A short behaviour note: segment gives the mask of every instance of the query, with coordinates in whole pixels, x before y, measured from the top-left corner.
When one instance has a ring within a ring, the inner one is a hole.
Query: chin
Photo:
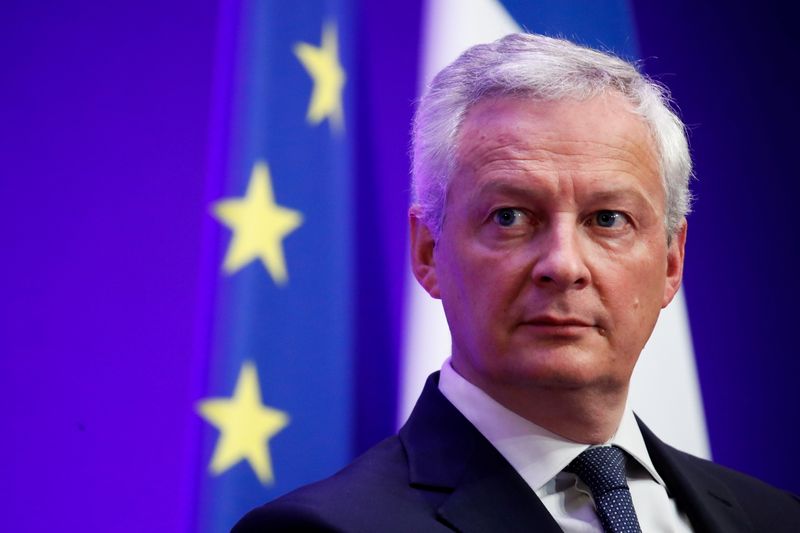
[[[495,377],[518,386],[534,386],[538,387],[578,389],[596,386],[607,386],[619,383],[618,369],[609,368],[607,360],[595,352],[590,352],[574,347],[562,347],[557,349],[535,350],[507,358],[502,372],[503,376]]]

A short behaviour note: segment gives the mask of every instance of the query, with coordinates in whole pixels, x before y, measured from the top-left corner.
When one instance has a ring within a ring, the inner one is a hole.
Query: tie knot
[[[626,482],[625,461],[625,454],[621,449],[611,446],[602,446],[587,449],[568,465],[565,470],[576,474],[589,488],[592,494],[599,518],[605,533],[641,533],[633,504],[631,495]]]
[[[583,452],[566,467],[566,471],[574,473],[588,486],[595,498],[599,498],[610,491],[627,488],[625,465],[625,453],[619,448],[612,446],[601,446],[587,449]]]

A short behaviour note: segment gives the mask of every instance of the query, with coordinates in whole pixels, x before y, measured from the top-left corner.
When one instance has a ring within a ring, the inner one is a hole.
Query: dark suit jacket
[[[350,465],[330,478],[297,490],[250,512],[233,528],[235,533],[262,531],[421,532],[453,531],[474,532],[557,532],[561,530],[535,494],[510,465],[461,413],[438,391],[438,373],[431,376],[411,416],[399,433],[372,448]],[[800,501],[794,496],[752,478],[679,451],[662,442],[640,422],[650,457],[679,506],[688,516],[695,530],[701,532],[800,532]]]

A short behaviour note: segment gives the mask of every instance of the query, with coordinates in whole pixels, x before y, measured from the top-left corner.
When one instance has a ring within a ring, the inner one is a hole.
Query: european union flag
[[[245,1],[224,3],[218,47],[209,201],[209,226],[206,232],[208,271],[199,345],[206,349],[203,392],[197,403],[197,414],[203,419],[194,530],[227,531],[246,511],[293,488],[334,472],[349,460],[351,452],[352,375],[351,272],[352,199],[350,91],[351,8],[349,2],[311,2]]]

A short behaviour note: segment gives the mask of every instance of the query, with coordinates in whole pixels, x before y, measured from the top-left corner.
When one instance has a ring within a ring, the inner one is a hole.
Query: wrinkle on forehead
[[[539,101],[508,97],[483,100],[470,109],[460,131],[455,173],[478,176],[480,180],[491,179],[495,176],[533,175],[554,178],[587,173],[598,181],[608,181],[610,187],[619,178],[632,177],[643,186],[648,183],[657,185],[659,197],[664,195],[655,145],[651,132],[643,120],[633,112],[629,103],[621,95],[608,94],[589,100]],[[532,104],[521,107],[520,102]],[[646,200],[652,205],[654,198]],[[554,114],[559,121],[554,124]]]
[[[526,171],[535,170],[545,172],[556,170],[567,172],[618,173],[640,176],[644,167],[649,173],[657,176],[656,167],[648,166],[646,156],[639,151],[632,151],[609,144],[575,141],[553,143],[541,143],[531,142],[528,146],[512,141],[503,145],[501,140],[493,146],[490,142],[477,143],[470,149],[465,146],[465,154],[457,171],[466,171],[475,173],[479,170],[483,172],[508,171]]]
[[[586,155],[597,155],[604,158],[626,161],[660,174],[656,146],[652,133],[642,118],[634,112],[629,102],[616,93],[610,93],[588,100],[539,101],[510,96],[488,98],[477,103],[468,111],[459,133],[457,158],[457,168],[475,164],[480,158],[490,162],[495,159],[537,158],[554,160],[560,156],[567,158],[580,152]],[[543,129],[551,121],[553,112],[559,112],[558,129]],[[499,117],[510,116],[510,106],[516,106],[514,120],[498,120]],[[607,136],[600,140],[592,132],[601,127]],[[520,102],[530,103],[522,113],[517,113]]]

